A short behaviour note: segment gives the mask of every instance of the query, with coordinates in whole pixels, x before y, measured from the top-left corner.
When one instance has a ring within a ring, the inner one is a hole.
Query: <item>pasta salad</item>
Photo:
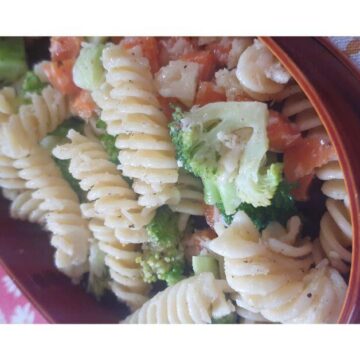
[[[291,76],[259,39],[240,37],[101,37],[51,37],[48,55],[30,64],[31,38],[0,38],[0,186],[13,218],[38,224],[49,234],[56,267],[100,301],[109,292],[129,308],[129,315],[121,323],[336,323],[347,289],[347,279],[351,264],[352,229],[348,196],[336,151],[310,102]]]

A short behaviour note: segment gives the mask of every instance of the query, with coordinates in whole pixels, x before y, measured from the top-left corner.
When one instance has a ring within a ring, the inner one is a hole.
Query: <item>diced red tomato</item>
[[[44,71],[50,82],[53,86],[55,88],[65,95],[74,95],[81,90],[74,84],[72,76],[72,71],[74,63],[74,60],[66,60],[61,62],[50,62],[44,66]]]
[[[71,59],[75,59],[78,56],[80,49],[82,38],[80,37],[52,37],[50,44],[50,52],[52,61],[63,61]]]
[[[216,60],[214,56],[211,51],[207,50],[202,50],[204,51],[196,51],[191,53],[185,54],[180,57],[180,61],[181,60],[197,63],[200,65],[199,79],[200,81],[204,81],[211,80],[214,74],[216,66]]]
[[[228,61],[229,53],[232,47],[232,43],[231,39],[224,40],[212,43],[211,43],[206,46],[206,48],[212,52],[215,57],[217,67],[222,67],[226,66]]]
[[[159,60],[159,55],[157,39],[153,37],[126,37],[121,41],[125,48],[130,49],[136,46],[140,46],[142,50],[143,56],[147,58],[149,62],[151,69],[152,73],[156,73],[160,69]]]
[[[312,173],[315,168],[319,167],[336,158],[336,153],[334,148],[330,142],[327,136],[312,136],[314,137],[300,138],[291,146],[284,151],[284,171],[286,179],[290,182],[292,182]]]
[[[195,100],[195,105],[199,105],[202,106],[207,104],[210,103],[222,101],[226,101],[226,96],[224,90],[220,88],[211,82],[206,81],[202,81],[199,85]]]
[[[172,104],[176,106],[179,106],[182,110],[186,111],[187,110],[185,107],[178,99],[170,97],[163,97],[160,95],[158,95],[158,100],[163,111],[167,119],[171,121],[172,119],[172,114],[174,111],[174,110],[170,105]]]
[[[112,37],[110,38],[111,42],[116,44],[120,43],[120,41],[124,38],[122,37]]]
[[[284,150],[292,145],[295,141],[301,137],[301,133],[296,124],[292,123],[285,117],[279,113],[275,111],[270,110],[269,122],[267,128],[267,134],[269,139],[270,145],[270,150],[278,152],[284,152]]]
[[[96,105],[92,99],[92,98],[89,92],[85,90],[81,90],[81,91],[72,98],[71,97],[70,104],[70,109],[72,114],[77,115],[86,120],[91,118],[91,117],[94,113],[96,109]]]
[[[309,196],[308,193],[311,184],[314,177],[314,172],[311,173],[297,180],[297,187],[292,190],[291,192],[296,201],[307,201]]]
[[[195,51],[196,49],[194,42],[190,38],[182,37],[171,37],[167,38],[162,38],[158,40],[159,47],[159,51],[160,65],[163,66],[167,65],[171,60],[175,60],[179,59],[182,55],[190,53]]]

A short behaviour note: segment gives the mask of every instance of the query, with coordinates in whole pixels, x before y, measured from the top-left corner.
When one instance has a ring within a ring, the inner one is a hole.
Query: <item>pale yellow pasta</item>
[[[175,185],[178,179],[178,172],[174,148],[171,142],[168,130],[168,121],[160,107],[147,60],[124,49],[119,45],[109,45],[104,50],[102,56],[103,65],[106,70],[106,80],[99,90],[92,93],[93,98],[101,110],[101,119],[107,123],[107,132],[116,137],[115,145],[119,150],[120,167],[124,175],[134,179],[133,189],[139,193],[139,205],[150,207],[159,206],[165,203],[175,203],[180,199]]]
[[[46,213],[44,216],[46,229],[51,232],[51,244],[56,248],[55,257],[55,263],[58,268],[69,276],[75,279],[79,278],[83,273],[87,271],[87,263],[90,234],[87,226],[87,222],[81,217],[80,205],[77,196],[68,183],[63,179],[62,175],[48,152],[39,146],[35,146],[28,156],[14,161],[14,166],[18,171],[18,176],[26,181],[25,187],[32,191],[31,198],[40,201],[38,209]]]
[[[352,238],[352,228],[349,209],[349,200],[345,185],[344,178],[340,165],[336,158],[330,161],[316,170],[316,175],[320,180],[324,181],[321,190],[328,198],[326,201],[326,212],[320,222],[320,233],[318,245],[321,245],[323,251],[315,247],[317,262],[321,261],[324,254],[329,260],[332,266],[342,273],[346,273],[350,271]],[[278,100],[285,100],[283,105],[282,112],[285,116],[293,117],[301,132],[308,132],[309,136],[319,134],[324,138],[325,131],[319,118],[311,104],[299,87],[298,85],[291,85],[278,95]]]
[[[149,285],[144,283],[142,278],[140,265],[136,263],[136,258],[140,256],[139,247],[134,244],[121,244],[116,237],[114,230],[106,226],[103,219],[97,216],[96,211],[94,207],[94,203],[81,204],[82,213],[85,218],[89,219],[89,227],[93,234],[99,248],[105,255],[104,261],[105,265],[109,270],[110,279],[108,286],[121,302],[125,302],[133,311],[140,307],[148,298]],[[92,274],[92,269],[90,266],[90,277]]]
[[[12,158],[20,158],[28,155],[33,147],[48,133],[56,129],[57,126],[65,120],[68,115],[68,108],[66,99],[62,94],[50,86],[47,86],[40,95],[36,94],[31,94],[31,99],[32,103],[28,105],[23,105],[19,107],[18,113],[11,115],[9,119],[0,127],[0,150],[2,154]]]
[[[70,141],[70,143],[55,147],[53,150],[53,154],[56,158],[70,160],[69,170],[73,177],[78,180],[81,188],[86,191],[88,200],[94,202],[94,210],[96,214],[105,220],[105,225],[114,229],[116,238],[123,244],[130,243],[145,243],[148,239],[144,226],[150,222],[154,214],[154,210],[141,207],[136,200],[136,195],[123,178],[121,174],[117,169],[115,164],[108,160],[108,156],[101,144],[82,135],[71,129],[67,136]]]
[[[10,87],[5,87],[0,89],[0,127],[2,123],[6,122],[9,116],[17,112],[16,105],[16,93],[14,88]]]
[[[11,201],[10,210],[10,214],[12,218],[22,220],[26,220],[30,222],[39,223],[44,223],[45,219],[46,211],[40,209],[41,200],[33,198],[33,190],[26,190],[20,191],[8,189],[3,189],[3,193],[4,197]]]
[[[225,276],[230,286],[237,294],[236,300],[239,307],[255,314],[259,314],[269,321],[284,323],[331,323],[336,322],[345,296],[347,286],[341,275],[324,260],[315,268],[310,270],[313,260],[311,255],[312,249],[302,250],[300,258],[295,250],[299,242],[297,224],[289,224],[288,230],[283,229],[279,232],[280,226],[271,225],[262,236],[245,213],[239,212],[235,217],[233,222],[218,238],[211,241],[208,246],[211,251],[224,257]],[[294,247],[292,251],[283,255],[284,251],[278,251],[282,246],[269,245],[269,239],[276,239],[286,245],[282,248],[289,251],[288,246]],[[296,242],[292,241],[295,236]]]
[[[137,311],[126,318],[122,323],[139,324],[202,324],[211,323],[212,318],[220,318],[234,311],[234,307],[230,301],[225,299],[225,293],[229,290],[225,281],[215,279],[212,273],[202,273],[181,281],[157,294],[147,302]]]
[[[254,39],[254,43],[241,53],[236,70],[236,75],[244,91],[251,97],[260,101],[266,101],[274,99],[278,93],[282,91],[290,79],[290,76],[280,63],[260,41]]]
[[[178,183],[177,187],[180,193],[180,201],[175,205],[170,205],[170,208],[175,212],[183,213],[185,214],[201,216],[204,215],[204,205],[203,197],[204,199],[202,184],[201,180],[196,178],[191,175],[184,172],[180,170]]]

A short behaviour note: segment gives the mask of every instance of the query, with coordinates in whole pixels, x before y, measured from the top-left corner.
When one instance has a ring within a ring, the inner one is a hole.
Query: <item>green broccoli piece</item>
[[[105,132],[105,133],[100,135],[99,138],[104,148],[108,155],[110,161],[117,165],[119,164],[118,156],[119,150],[115,147],[116,137],[111,135],[110,135]],[[96,127],[99,129],[105,130],[106,132],[107,125],[104,121],[99,119],[96,123]]]
[[[35,73],[31,71],[28,71],[25,75],[25,76],[22,83],[22,91],[24,94],[29,93],[37,93],[39,94],[45,86],[45,85]]]
[[[172,212],[168,206],[163,206],[158,209],[154,218],[147,226],[146,228],[150,241],[143,246],[143,254],[137,258],[136,262],[140,264],[144,281],[150,283],[162,280],[166,282],[168,286],[172,285],[184,278],[185,264],[184,254],[180,244],[180,240],[182,235],[178,227],[179,214]]]
[[[216,318],[212,318],[212,324],[233,324],[237,323],[237,318],[238,318],[236,313],[234,312],[220,318],[214,319]]]
[[[196,108],[187,113],[182,113],[181,109],[176,108],[173,114],[173,120],[170,124],[170,135],[175,146],[178,160],[181,166],[196,176],[201,177],[204,187],[205,203],[212,205],[221,203],[227,215],[233,214],[241,203],[246,202],[256,207],[270,205],[271,200],[282,177],[282,164],[265,165],[266,155],[268,148],[268,141],[266,129],[268,113],[266,104],[255,102],[219,102],[206,105],[200,108]]]
[[[6,84],[14,82],[20,78],[27,70],[26,55],[25,50],[25,46],[23,38],[11,37],[6,38],[0,38],[0,84]]]
[[[238,207],[237,211],[241,210],[245,212],[250,218],[259,231],[263,230],[270,222],[277,221],[283,225],[285,225],[289,218],[299,213],[296,207],[295,201],[290,191],[293,189],[294,185],[290,184],[283,180],[279,185],[275,193],[270,206],[264,207],[255,207],[252,205],[247,203],[243,203]],[[224,210],[221,204],[216,205],[221,213],[226,224],[230,225],[233,219],[233,215],[226,215]]]

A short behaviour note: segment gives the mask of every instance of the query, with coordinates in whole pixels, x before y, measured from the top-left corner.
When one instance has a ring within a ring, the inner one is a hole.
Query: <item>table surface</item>
[[[25,324],[33,323],[40,324],[46,323],[46,321],[36,309],[32,305],[16,286],[10,277],[6,273],[0,265],[0,323]],[[334,45],[351,59],[351,60],[357,67],[360,71],[360,37],[331,37],[330,39]]]

